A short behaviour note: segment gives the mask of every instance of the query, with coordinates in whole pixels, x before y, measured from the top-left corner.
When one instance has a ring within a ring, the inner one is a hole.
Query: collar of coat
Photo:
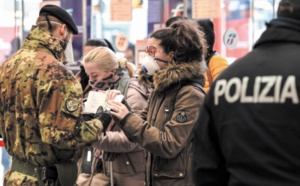
[[[177,63],[173,62],[168,64],[164,69],[159,70],[154,74],[153,78],[154,90],[160,92],[162,92],[166,90],[173,85],[183,83],[181,82],[189,81],[193,81],[198,83],[202,86],[204,86],[205,81],[204,74],[206,67],[204,61],[198,62],[200,61],[192,61],[194,62],[182,63]]]
[[[32,26],[32,27],[23,44],[22,48],[37,49],[39,48],[40,49],[46,48],[54,55],[57,60],[63,62],[65,61],[65,57],[63,47],[62,49],[61,43],[62,42],[60,39],[56,38],[48,31],[42,28],[36,26]]]
[[[291,43],[300,43],[300,21],[296,19],[287,18],[283,17],[279,17],[279,18],[274,19],[269,23],[266,24],[267,28],[262,34],[258,41],[255,43],[254,48],[266,43],[282,42],[283,44],[284,42]]]

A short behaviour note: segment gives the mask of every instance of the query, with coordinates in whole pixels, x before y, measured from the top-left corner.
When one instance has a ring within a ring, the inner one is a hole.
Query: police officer
[[[278,17],[267,24],[267,28],[255,45],[253,49],[249,54],[235,62],[216,79],[205,100],[202,116],[195,128],[193,163],[194,180],[197,186],[231,186],[235,185],[254,186],[291,186],[300,185],[299,169],[300,165],[300,136],[300,114],[299,110],[300,74],[300,52],[300,0],[281,0],[277,13]]]
[[[0,133],[4,140],[6,149],[11,156],[13,160],[11,169],[5,175],[4,185],[74,185],[77,177],[76,162],[80,156],[80,148],[97,140],[97,135],[105,130],[111,119],[110,115],[102,112],[98,117],[87,122],[83,122],[81,114],[82,110],[82,92],[81,85],[64,65],[68,61],[72,61],[72,42],[73,34],[78,34],[78,30],[71,16],[63,9],[57,6],[51,5],[46,5],[41,9],[35,26],[33,26],[25,40],[22,48],[11,56],[0,68]]]

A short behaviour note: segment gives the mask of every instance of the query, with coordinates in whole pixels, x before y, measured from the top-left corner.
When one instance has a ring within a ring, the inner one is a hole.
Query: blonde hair
[[[122,57],[118,57],[118,60],[120,69],[127,69],[129,76],[132,77],[135,75],[135,71],[134,66],[132,66],[130,62],[128,62],[126,58]]]
[[[122,70],[123,69],[127,69],[129,75],[131,78],[134,74],[134,70],[133,67],[129,64],[128,63],[126,58],[121,57],[117,57],[115,53],[110,49],[106,47],[96,47],[96,48],[87,53],[84,57],[82,63],[84,64],[82,65],[89,63],[96,63],[98,68],[104,71],[109,72],[113,70],[114,69]]]

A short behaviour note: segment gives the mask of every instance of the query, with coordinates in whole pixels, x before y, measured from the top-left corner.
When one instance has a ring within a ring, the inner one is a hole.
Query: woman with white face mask
[[[168,64],[173,54],[174,53],[170,53],[169,56],[162,52],[159,51],[163,49],[162,48],[158,46],[158,41],[154,38],[149,38],[148,42],[148,46],[146,48],[146,54],[142,61],[141,66],[142,64],[142,71],[147,74],[152,76],[156,71],[162,68]]]
[[[140,113],[145,106],[151,89],[141,85],[136,77],[132,77],[134,74],[133,66],[129,64],[125,58],[117,58],[116,54],[107,47],[98,47],[87,53],[83,59],[83,65],[86,72],[89,77],[89,83],[93,90],[101,91],[108,90],[117,90],[124,95],[127,105],[133,113]],[[129,186],[127,185],[141,186],[145,186],[145,176],[146,152],[139,144],[131,142],[115,123],[114,120],[109,126],[105,136],[103,133],[99,137],[99,141],[93,144],[93,148],[103,151],[103,158],[108,161],[113,161],[113,167],[114,177],[118,186]],[[99,156],[96,152],[95,156]],[[107,162],[105,167],[107,168]]]
[[[150,185],[160,186],[173,185],[171,186],[195,185],[192,176],[192,152],[193,128],[199,119],[202,103],[204,99],[205,93],[201,87],[205,83],[204,73],[206,69],[204,58],[207,48],[203,32],[198,29],[197,23],[191,20],[181,20],[173,23],[169,28],[163,28],[152,33],[148,41],[146,50],[147,54],[141,64],[143,71],[153,78],[154,89],[151,94],[147,105],[141,114],[137,115],[129,112],[124,104],[113,101],[108,101],[108,106],[111,110],[111,115],[119,119],[119,125],[127,136],[129,138],[143,147],[150,153],[147,157],[147,177],[150,181]]]

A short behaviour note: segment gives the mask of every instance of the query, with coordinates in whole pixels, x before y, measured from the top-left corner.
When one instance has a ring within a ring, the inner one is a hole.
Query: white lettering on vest
[[[237,77],[234,77],[228,80],[223,79],[217,80],[214,90],[214,104],[218,106],[221,97],[224,96],[225,100],[229,103],[233,103],[238,101],[241,103],[285,103],[288,99],[294,104],[299,104],[299,99],[296,84],[296,76],[288,76],[284,82],[282,76],[257,76],[254,81],[254,84],[252,90],[250,90],[252,86],[249,83],[249,77],[244,77],[241,79]],[[252,92],[252,95],[247,95],[247,92]]]

